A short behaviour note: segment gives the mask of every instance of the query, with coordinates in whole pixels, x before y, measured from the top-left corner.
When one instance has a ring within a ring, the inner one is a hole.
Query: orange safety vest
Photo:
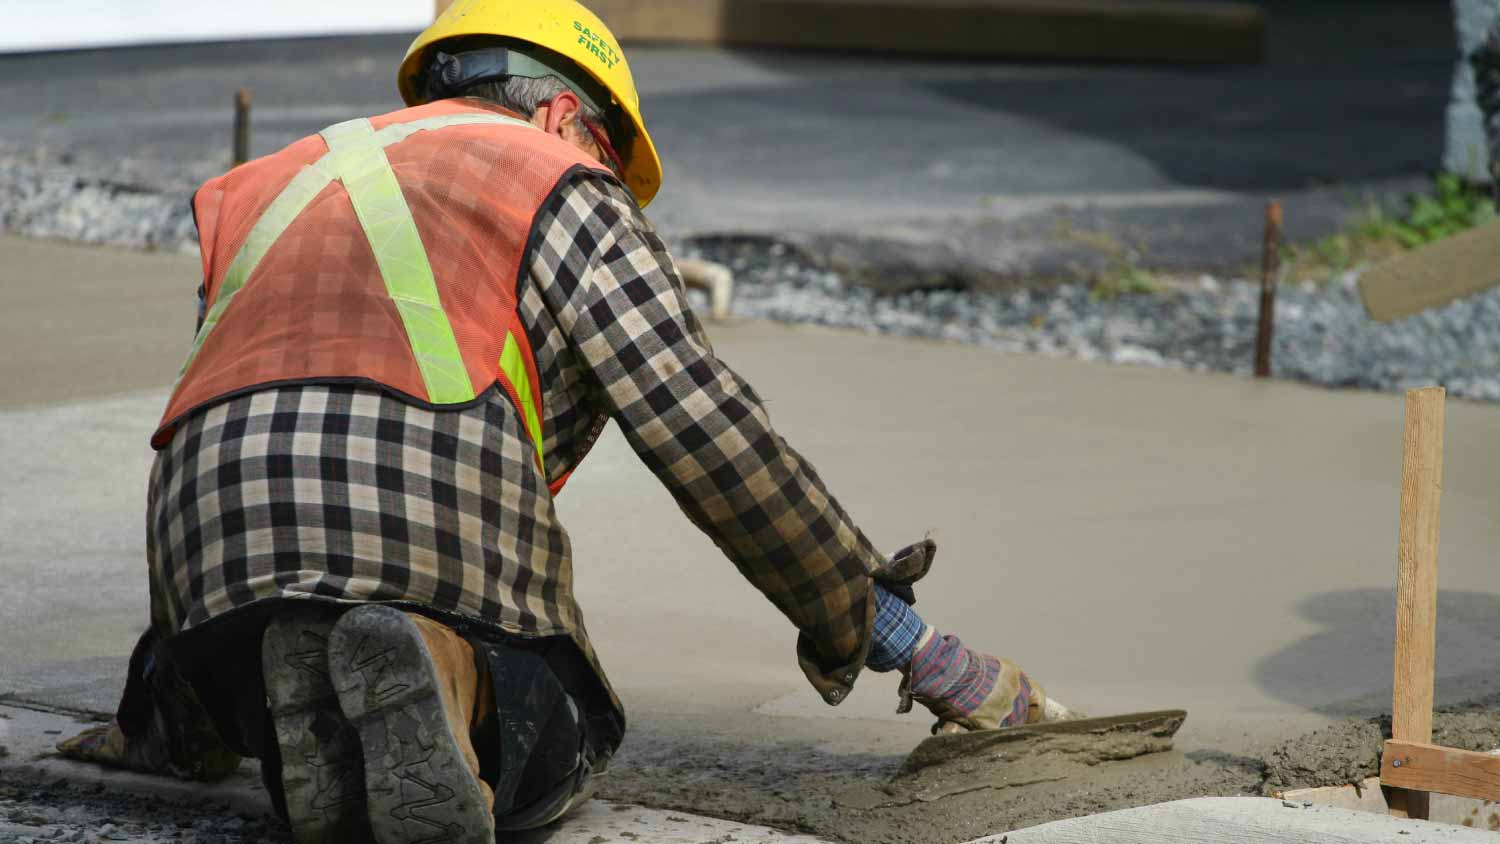
[[[569,175],[581,168],[609,175],[578,149],[502,110],[470,100],[446,100],[377,117],[340,123],[209,181],[194,196],[206,291],[206,315],[151,444],[161,450],[185,415],[221,399],[277,384],[371,383],[412,404],[442,410],[472,405],[498,383],[519,410],[544,474],[540,392],[532,351],[517,312],[518,286],[538,212]]]

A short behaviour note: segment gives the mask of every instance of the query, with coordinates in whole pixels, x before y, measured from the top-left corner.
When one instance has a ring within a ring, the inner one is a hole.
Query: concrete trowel
[[[1091,763],[1128,758],[1171,749],[1173,737],[1186,719],[1186,710],[1158,710],[1100,717],[1068,718],[999,729],[938,734],[922,741],[905,760],[898,776],[913,774],[931,766],[968,758],[1005,759],[1027,754],[1050,745],[1066,744],[1070,753],[1080,754]]]

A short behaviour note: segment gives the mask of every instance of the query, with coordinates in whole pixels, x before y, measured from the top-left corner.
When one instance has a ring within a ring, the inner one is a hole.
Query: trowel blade
[[[1170,749],[1172,738],[1186,719],[1186,710],[1160,710],[1090,718],[1048,722],[991,730],[933,736],[921,742],[907,758],[897,776],[911,775],[928,767],[964,759],[1011,755],[1019,743],[1046,743],[1057,738],[1074,745],[1083,744],[1094,750],[1098,760],[1122,759]]]

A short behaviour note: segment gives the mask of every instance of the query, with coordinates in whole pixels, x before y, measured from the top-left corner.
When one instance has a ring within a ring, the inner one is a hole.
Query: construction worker
[[[497,832],[546,825],[586,799],[624,736],[625,715],[597,660],[572,592],[570,543],[552,503],[610,419],[695,523],[799,630],[798,661],[810,682],[830,705],[846,698],[862,668],[903,671],[903,706],[923,702],[944,730],[987,729],[1063,715],[1021,670],[936,631],[912,611],[912,584],[928,571],[936,546],[925,540],[888,557],[876,551],[801,457],[774,432],[758,395],[712,352],[663,243],[639,210],[657,193],[662,173],[624,53],[599,19],[573,0],[459,0],[411,45],[398,75],[406,110],[341,123],[210,181],[194,197],[204,275],[197,335],[154,437],[147,534],[153,625],[137,647],[116,722],[62,743],[67,755],[200,779],[223,777],[244,756],[259,757],[269,791],[300,841],[492,841]]]

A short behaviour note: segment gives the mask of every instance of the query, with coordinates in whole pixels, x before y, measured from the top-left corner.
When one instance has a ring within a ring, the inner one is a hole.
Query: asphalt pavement
[[[932,283],[1002,284],[1099,266],[1114,246],[1135,250],[1147,266],[1238,271],[1253,262],[1260,244],[1261,203],[1273,196],[1285,201],[1289,236],[1307,239],[1333,230],[1370,202],[1387,202],[1424,183],[1442,151],[1442,117],[1455,53],[1447,8],[1440,3],[1270,3],[1268,62],[1250,68],[971,62],[861,55],[638,46],[629,48],[646,114],[667,164],[664,191],[649,212],[668,235],[750,233],[788,238],[837,261],[875,264],[875,277],[929,276]],[[408,37],[385,35],[0,56],[0,165],[60,165],[125,192],[162,191],[181,197],[229,161],[232,93],[246,86],[254,95],[252,152],[265,153],[335,121],[395,109],[394,70]],[[1068,231],[1101,234],[1104,239],[1068,237]]]

